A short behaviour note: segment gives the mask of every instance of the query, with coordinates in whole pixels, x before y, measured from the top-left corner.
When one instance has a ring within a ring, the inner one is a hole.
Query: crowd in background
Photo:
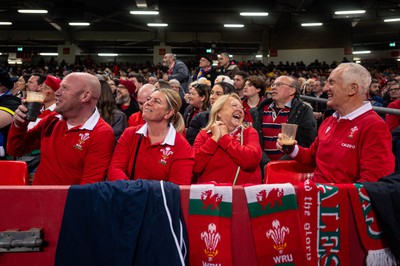
[[[68,65],[64,61],[58,64],[52,59],[49,63],[43,62],[37,67],[21,66],[4,66],[14,84],[9,93],[21,99],[25,99],[27,90],[43,90],[49,85],[49,94],[54,95],[58,88],[67,86],[62,81],[71,73],[82,72],[98,78],[102,87],[87,90],[89,94],[97,95],[95,100],[99,116],[113,128],[117,155],[113,157],[108,174],[110,180],[135,178],[135,169],[136,159],[142,138],[136,138],[137,132],[147,137],[142,144],[149,149],[154,144],[153,140],[170,145],[167,139],[172,137],[171,149],[164,149],[162,160],[149,167],[148,172],[159,170],[149,176],[155,177],[159,172],[166,178],[172,173],[179,176],[177,183],[184,184],[201,181],[210,181],[217,169],[223,167],[220,163],[231,166],[236,181],[239,175],[238,183],[256,183],[266,163],[271,160],[278,160],[287,156],[275,147],[279,132],[276,127],[270,131],[264,129],[267,124],[293,123],[299,124],[298,139],[299,144],[308,148],[316,138],[318,126],[335,111],[322,103],[301,101],[298,96],[303,95],[328,99],[324,87],[329,81],[330,73],[341,63],[333,62],[329,64],[316,60],[307,66],[302,62],[276,64],[272,61],[266,65],[259,62],[231,62],[227,53],[220,53],[217,66],[213,66],[213,60],[207,55],[200,56],[200,60],[180,61],[172,54],[166,54],[162,62],[156,65],[150,63],[96,64],[90,59]],[[369,100],[373,106],[398,108],[394,101],[400,100],[400,66],[391,62],[382,63],[365,65],[372,78],[364,100]],[[181,169],[194,167],[193,175],[182,176],[182,170],[161,169],[159,163],[166,165],[166,161],[172,153],[174,140],[185,144],[183,155],[188,160],[176,159]],[[396,116],[382,116],[383,120],[388,119],[391,132],[397,132],[399,124]],[[288,86],[287,94],[277,95],[275,87]],[[394,136],[393,153],[397,155],[397,140]],[[18,116],[23,117],[24,108],[19,108]],[[38,163],[29,169],[34,175]],[[187,143],[193,146],[194,154],[190,153]],[[139,157],[139,164],[145,165],[144,157]],[[143,167],[138,171],[142,175],[146,174]],[[211,160],[210,154],[216,156],[219,160]],[[272,131],[272,141],[266,139]],[[22,127],[29,125],[21,119]],[[257,108],[262,118],[257,119]],[[294,109],[298,115],[291,117]],[[232,92],[236,92],[235,97],[229,96]],[[153,132],[164,133],[161,137]],[[271,112],[264,117],[269,107]],[[51,104],[56,102],[53,95]],[[157,104],[163,105],[159,111]],[[88,118],[92,119],[88,108]],[[79,76],[73,76],[77,79],[84,79]],[[124,130],[130,126],[135,129]],[[15,155],[7,159],[16,159]],[[344,57],[342,62],[349,62]],[[270,122],[268,117],[275,117]],[[152,156],[149,150],[147,156]]]

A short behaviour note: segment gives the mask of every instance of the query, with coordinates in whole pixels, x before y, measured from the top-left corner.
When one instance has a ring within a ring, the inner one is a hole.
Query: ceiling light
[[[39,14],[45,14],[49,12],[46,10],[42,10],[26,9],[19,9],[18,12],[21,13]]]
[[[70,22],[69,25],[72,26],[88,26],[91,24],[87,22]]]
[[[259,54],[254,57],[258,58],[262,58],[264,56]]]
[[[224,27],[229,28],[243,28],[244,26],[244,24],[224,24]]]
[[[51,53],[47,52],[47,54],[45,51],[44,53],[40,53],[41,56],[58,56],[58,53]]]
[[[346,11],[335,11],[335,15],[348,15],[359,14],[363,14],[367,11],[363,10],[350,10]]]
[[[12,22],[0,22],[0,25],[12,25]]]
[[[367,50],[365,51],[353,51],[353,54],[369,54],[372,52]]]
[[[395,18],[391,19],[384,19],[384,22],[399,22],[400,20],[400,18]]]
[[[361,60],[356,60],[355,63],[360,64],[361,64]]]
[[[270,15],[266,12],[241,12],[240,15],[243,16],[267,16]]]
[[[118,56],[118,54],[116,53],[98,53],[98,56],[111,57]]]
[[[148,23],[147,25],[150,27],[166,27],[169,25],[165,23]]]
[[[158,15],[159,13],[159,11],[130,11],[130,14],[135,15]]]
[[[397,61],[400,61],[400,58],[398,58]]]
[[[301,26],[306,27],[321,26],[324,24],[322,23],[302,23]]]

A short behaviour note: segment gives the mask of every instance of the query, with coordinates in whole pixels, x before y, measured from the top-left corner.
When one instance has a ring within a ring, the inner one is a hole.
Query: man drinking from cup
[[[26,118],[27,107],[21,104],[15,113],[13,123],[10,129],[9,140],[7,146],[12,156],[20,156],[28,153],[35,149],[41,149],[41,160],[33,181],[33,185],[65,185],[93,183],[104,180],[114,146],[114,136],[112,128],[102,119],[96,107],[101,91],[99,80],[94,76],[87,73],[72,73],[64,78],[55,94],[56,102],[55,112],[42,119],[34,128],[27,130],[27,126],[29,122]]]

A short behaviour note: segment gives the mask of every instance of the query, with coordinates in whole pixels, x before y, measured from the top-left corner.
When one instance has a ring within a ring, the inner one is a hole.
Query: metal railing
[[[373,110],[374,110],[378,113],[386,114],[390,114],[400,116],[400,109],[395,109],[391,108],[381,107],[372,106]],[[325,103],[327,102],[327,99],[314,97],[310,96],[301,95],[300,98],[305,101],[313,101]]]

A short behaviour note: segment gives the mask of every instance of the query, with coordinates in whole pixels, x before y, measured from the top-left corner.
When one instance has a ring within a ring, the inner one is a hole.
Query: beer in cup
[[[36,121],[41,112],[42,107],[44,98],[44,96],[41,92],[31,91],[27,91],[27,94],[25,106],[26,106],[28,110],[26,113],[26,120],[31,121]]]
[[[284,123],[280,126],[282,126],[282,137],[281,139],[282,143],[282,147],[283,151],[287,152],[288,151],[293,151],[293,146],[294,146],[297,129],[298,125],[296,124],[292,124]]]

